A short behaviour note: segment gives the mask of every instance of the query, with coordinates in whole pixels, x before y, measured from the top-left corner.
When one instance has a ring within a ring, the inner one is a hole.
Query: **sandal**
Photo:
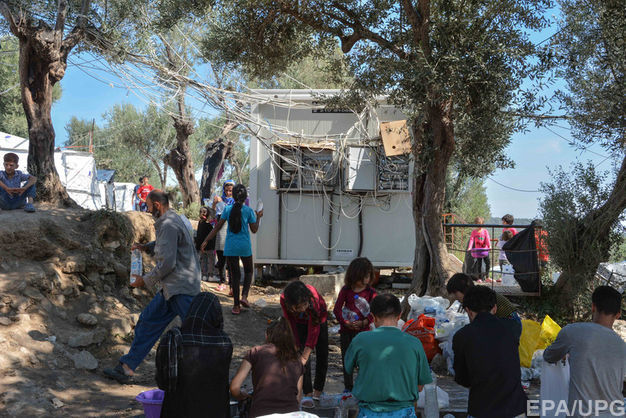
[[[312,397],[303,397],[301,401],[301,407],[303,408],[310,409],[315,407],[315,405],[314,401]]]
[[[241,312],[241,310],[239,306],[236,306],[232,308],[231,313],[234,315],[239,315]]]
[[[240,301],[240,303],[243,307],[248,308],[250,307],[250,305],[248,301],[246,300],[248,299],[242,298]]]
[[[103,374],[107,377],[115,380],[119,383],[123,384],[127,384],[132,383],[132,376],[126,374],[123,368],[121,363],[119,363],[113,368],[107,368],[103,369]]]

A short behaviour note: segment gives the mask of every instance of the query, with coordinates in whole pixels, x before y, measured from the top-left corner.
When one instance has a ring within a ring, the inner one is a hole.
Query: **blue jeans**
[[[34,183],[21,195],[17,196],[17,195],[12,196],[7,193],[4,189],[0,188],[0,209],[5,210],[13,210],[22,208],[25,205],[27,197],[35,198],[36,194],[36,189]]]
[[[143,310],[135,327],[135,335],[128,354],[121,357],[119,361],[127,365],[133,370],[140,364],[150,351],[171,321],[178,315],[182,320],[186,315],[189,308],[194,297],[189,295],[175,295],[166,300],[163,295],[160,290]]]
[[[415,418],[416,416],[414,407],[409,407],[397,410],[385,412],[375,412],[363,406],[359,406],[359,413],[357,417],[358,418]]]

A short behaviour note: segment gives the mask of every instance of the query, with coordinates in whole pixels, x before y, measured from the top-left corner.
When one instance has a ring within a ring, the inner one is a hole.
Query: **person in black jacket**
[[[195,297],[180,328],[175,327],[164,334],[157,349],[155,361],[156,365],[156,379],[158,387],[165,392],[160,418],[178,417],[193,418],[230,418],[229,370],[233,349],[232,341],[223,329],[223,318],[221,305],[217,297],[212,293],[202,292]]]
[[[472,286],[463,297],[463,305],[470,319],[470,323],[458,331],[453,338],[455,381],[461,385],[470,388],[468,407],[468,417],[487,418],[511,418],[525,415],[527,402],[527,398],[521,385],[521,375],[517,340],[510,328],[494,315],[497,309],[495,292],[484,286]]]

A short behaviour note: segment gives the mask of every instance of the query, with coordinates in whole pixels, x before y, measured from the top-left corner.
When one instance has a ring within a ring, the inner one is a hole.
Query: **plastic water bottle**
[[[136,249],[131,251],[131,256],[130,279],[130,283],[132,284],[136,281],[134,275],[143,275],[142,256],[140,249]]]
[[[358,320],[358,315],[354,312],[349,309],[345,306],[342,309],[342,316],[345,321],[349,322],[353,322]]]
[[[370,313],[370,307],[368,302],[363,298],[357,295],[355,295],[355,305],[364,317],[367,317]]]

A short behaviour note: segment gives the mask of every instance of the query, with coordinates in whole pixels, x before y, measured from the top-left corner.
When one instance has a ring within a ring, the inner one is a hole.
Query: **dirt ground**
[[[128,290],[129,247],[132,242],[146,242],[154,238],[151,216],[135,212],[116,214],[40,206],[34,215],[19,211],[0,211],[0,417],[72,416],[89,417],[134,417],[143,415],[142,407],[134,398],[141,392],[156,387],[154,376],[154,349],[138,369],[133,385],[121,385],[102,376],[102,369],[114,365],[119,357],[127,352],[133,336],[133,328],[141,311],[153,295],[143,290]],[[233,341],[234,353],[230,367],[232,378],[245,354],[252,346],[263,343],[267,321],[280,316],[279,296],[281,288],[253,286],[249,299],[253,306],[234,317],[230,312],[232,301],[227,295],[216,291],[217,283],[203,283],[203,291],[212,291],[219,296],[224,314],[226,331]],[[325,393],[340,393],[343,389],[343,383],[338,334],[329,335],[329,365]],[[441,376],[437,382],[454,396],[454,410],[461,411],[465,408],[467,391],[454,384],[451,378]],[[626,322],[619,320],[614,329],[626,339]],[[536,397],[538,385],[532,384],[530,394]],[[151,260],[146,258],[146,269],[151,268]],[[463,412],[454,412],[457,418],[465,416]]]

